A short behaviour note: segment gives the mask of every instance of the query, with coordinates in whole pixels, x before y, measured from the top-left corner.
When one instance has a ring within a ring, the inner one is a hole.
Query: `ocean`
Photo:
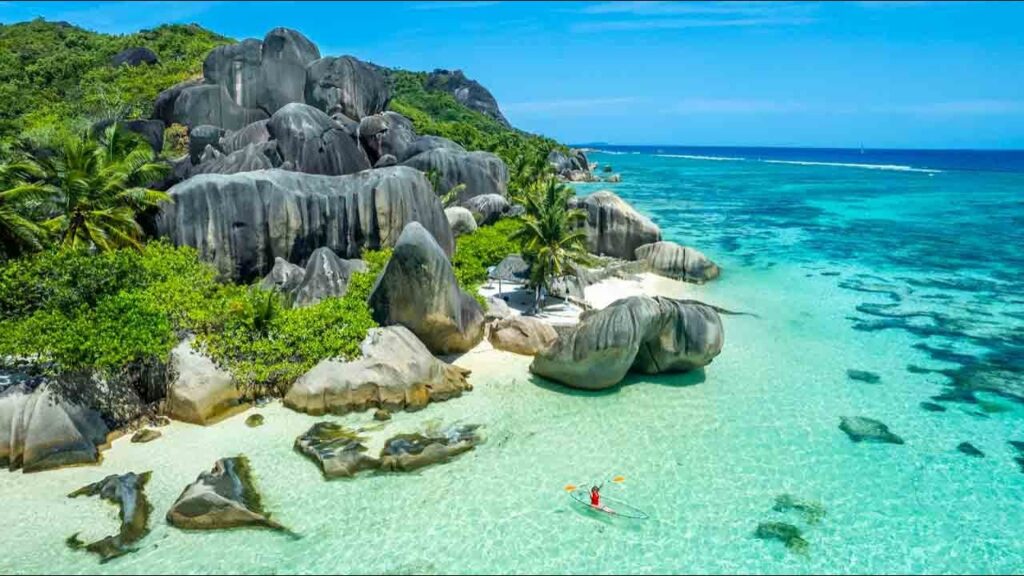
[[[35,474],[0,473],[0,524],[4,525],[0,571],[83,573],[185,572],[508,573],[1018,573],[1024,571],[1024,454],[1010,442],[1024,441],[1024,158],[1020,152],[828,150],[646,147],[611,147],[588,156],[622,176],[622,183],[577,184],[579,194],[610,188],[661,226],[665,239],[698,248],[721,266],[722,277],[685,294],[751,316],[725,316],[725,350],[704,371],[682,375],[634,376],[611,391],[586,393],[547,383],[528,375],[528,357],[464,359],[473,370],[473,392],[413,414],[397,414],[389,426],[398,431],[438,420],[483,423],[488,442],[462,458],[412,475],[380,475],[326,483],[316,466],[292,450],[292,442],[317,419],[269,405],[262,428],[245,428],[242,415],[212,428],[173,424],[158,441],[141,446],[118,440],[100,465]],[[248,454],[267,508],[300,539],[259,531],[188,533],[167,526],[162,516],[183,488],[218,457]],[[81,529],[86,540],[116,531],[116,508],[95,499],[66,499],[65,494],[108,473],[154,471],[147,491],[156,509],[139,551],[101,566],[93,556],[67,549],[63,540]],[[607,494],[648,512],[647,521],[617,521],[581,513],[564,492],[565,485],[598,482],[620,475],[626,480],[606,485]],[[903,444],[855,442],[839,428],[841,417],[866,417],[884,423]],[[760,523],[785,523],[798,530],[805,546],[755,537]],[[783,494],[812,505],[799,510],[775,505]],[[353,426],[370,422],[369,413],[336,418]],[[961,450],[966,441],[983,456]]]

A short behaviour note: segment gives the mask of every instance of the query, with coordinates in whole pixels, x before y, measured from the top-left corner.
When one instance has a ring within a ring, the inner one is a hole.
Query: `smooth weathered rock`
[[[148,521],[153,509],[145,493],[145,487],[151,476],[151,471],[136,475],[130,472],[122,475],[111,475],[98,482],[83,487],[69,494],[69,499],[81,496],[97,496],[119,506],[120,529],[117,535],[108,536],[89,544],[80,543],[76,534],[67,540],[75,548],[80,546],[100,556],[102,563],[136,550],[131,546],[139,541],[149,533]]]
[[[692,248],[683,246],[673,242],[660,241],[654,243],[642,245],[635,250],[634,254],[636,259],[645,262],[652,271],[660,275],[689,282],[702,283],[717,278],[720,273],[719,267],[702,253]]]
[[[415,138],[404,150],[404,156],[398,160],[403,161],[427,151],[437,149],[444,149],[456,152],[467,152],[464,147],[453,141],[442,137],[431,135],[423,135]]]
[[[374,420],[381,421],[386,421],[391,420],[392,416],[390,412],[384,409],[379,409],[374,412],[373,416]]]
[[[560,336],[552,346],[536,355],[529,369],[536,374],[574,387],[586,389],[604,389],[615,385],[631,370],[648,374],[688,371],[708,365],[720,352],[725,338],[719,315],[711,306],[695,301],[685,301],[659,297],[636,296],[618,300],[606,308],[584,312],[577,326]]]
[[[533,356],[551,346],[558,339],[558,334],[551,325],[535,317],[516,315],[495,322],[489,326],[488,339],[492,346],[497,349],[524,355]]]
[[[130,440],[133,443],[147,443],[160,438],[162,435],[161,431],[145,428],[134,433]]]
[[[434,148],[408,158],[403,164],[417,169],[425,173],[433,171],[438,175],[439,187],[438,193],[443,194],[460,184],[466,185],[457,196],[460,204],[473,197],[488,194],[494,194],[504,197],[507,192],[508,173],[504,162],[494,154],[479,151],[469,152],[462,152],[449,148]]]
[[[387,80],[377,68],[350,56],[327,57],[311,62],[306,68],[305,102],[322,110],[329,114],[340,113],[357,121],[365,117],[383,112],[390,98],[390,92]]]
[[[454,96],[457,101],[469,108],[484,113],[508,128],[510,126],[507,120],[502,114],[494,97],[486,88],[477,82],[466,77],[462,70],[451,71],[442,69],[435,69],[428,77],[425,85],[428,90],[444,91]]]
[[[553,150],[548,154],[547,161],[557,175],[564,179],[575,181],[592,181],[596,180],[591,171],[590,165],[583,151],[576,149],[570,149],[568,154],[564,153],[559,150]]]
[[[270,514],[263,510],[260,495],[256,488],[248,460],[245,456],[219,459],[211,471],[201,473],[195,482],[187,486],[165,516],[169,524],[181,529],[196,530],[222,529],[241,527],[262,527],[285,531],[283,526],[270,519]]]
[[[363,470],[374,470],[379,468],[379,461],[365,454],[367,449],[364,443],[366,439],[359,435],[359,431],[349,429],[335,422],[318,422],[295,440],[295,450],[315,461],[326,478],[350,478]]]
[[[569,207],[581,209],[587,213],[587,220],[584,226],[587,238],[587,247],[591,253],[631,260],[635,258],[636,249],[644,245],[661,241],[661,230],[648,218],[638,212],[611,191],[597,191],[587,197],[574,197],[570,199]]]
[[[79,405],[58,392],[58,388],[50,383],[44,383],[33,389],[26,383],[11,385],[0,393],[0,465],[5,465],[12,471],[20,468],[26,473],[74,465],[94,463],[99,460],[99,446],[105,444],[109,429],[98,411]]]
[[[411,222],[406,226],[394,248],[392,257],[372,289],[368,302],[376,322],[381,325],[401,324],[410,329],[432,353],[445,354],[468,351],[483,338],[483,312],[477,300],[459,288],[452,267],[445,253],[431,234],[419,222]]]
[[[294,306],[299,307],[311,306],[318,303],[327,298],[344,296],[347,291],[349,280],[355,272],[365,272],[368,268],[364,261],[355,259],[349,260],[340,259],[330,248],[323,247],[314,251],[308,262],[301,282],[295,292]]]
[[[193,350],[191,339],[186,339],[173,349],[171,355],[171,365],[176,377],[168,388],[165,411],[169,417],[182,421],[203,425],[213,423],[240,404],[241,396],[230,374],[219,368],[207,357]]]
[[[260,170],[272,169],[282,164],[282,160],[275,141],[261,144],[253,144],[239,150],[226,154],[221,153],[208,145],[205,151],[214,153],[208,155],[204,152],[199,164],[191,167],[188,172],[189,177],[201,174],[230,174]]]
[[[246,281],[268,274],[278,256],[290,262],[303,262],[316,248],[327,247],[344,258],[358,257],[362,250],[393,246],[407,223],[417,221],[427,228],[447,255],[453,250],[451,231],[440,204],[429,182],[422,174],[410,168],[399,166],[344,176],[322,176],[278,170],[268,170],[227,175],[200,175],[175,185],[169,192],[174,201],[164,208],[158,220],[158,230],[176,244],[194,246],[203,260],[212,262],[225,277]]]
[[[494,268],[490,275],[494,279],[500,280],[506,282],[524,282],[529,279],[530,273],[530,266],[520,254],[510,254],[500,261]]]
[[[262,414],[252,414],[247,417],[245,421],[245,426],[252,428],[258,427],[263,425],[265,418]]]
[[[154,110],[151,117],[157,119],[162,120],[167,127],[178,121],[175,111],[175,104],[177,99],[185,89],[201,85],[204,81],[200,78],[194,78],[176,84],[166,90],[162,91],[157,97],[154,103]]]
[[[267,130],[276,143],[283,162],[290,163],[295,171],[312,174],[335,175],[349,174],[368,169],[371,165],[366,155],[342,127],[320,110],[302,103],[292,103],[283,106],[274,113],[267,124]]]
[[[440,401],[459,396],[471,387],[466,379],[469,371],[438,360],[409,330],[401,326],[371,329],[361,345],[362,358],[349,362],[323,360],[296,381],[284,398],[285,405],[292,409],[316,415],[327,413],[342,414],[374,408],[381,408],[391,411],[421,409],[430,401]]]
[[[461,207],[451,207],[445,209],[445,215],[451,228],[453,236],[457,237],[475,232],[477,228],[477,223],[472,214],[468,209]]]
[[[277,290],[282,293],[289,294],[295,291],[301,285],[306,273],[305,269],[300,266],[290,263],[280,257],[276,257],[272,270],[261,282],[261,288]]]
[[[221,150],[228,154],[244,149],[252,145],[264,144],[270,141],[272,138],[267,127],[269,119],[265,119],[251,123],[237,130],[233,130],[228,132],[222,136],[219,143]]]
[[[217,126],[209,125],[204,124],[192,127],[189,132],[189,153],[191,161],[195,164],[199,164],[207,146],[213,146],[216,150],[220,145],[220,139],[224,133],[223,129]]]
[[[512,316],[512,312],[506,301],[501,298],[495,296],[491,296],[486,299],[485,321],[502,320]]]
[[[396,161],[403,161],[409,157],[406,153],[407,149],[417,137],[409,119],[394,112],[389,111],[364,117],[360,120],[358,129],[359,139],[371,162],[376,164],[378,160],[387,155],[395,157]]]
[[[144,64],[149,65],[153,65],[159,62],[158,56],[151,50],[145,47],[133,47],[120,51],[111,58],[111,65],[115,67],[126,65],[130,67],[136,67]]]
[[[401,434],[387,440],[381,453],[380,466],[381,470],[408,472],[435,464],[447,462],[452,458],[471,450],[484,440],[477,432],[479,426],[475,425],[451,426],[436,435],[412,434]]]
[[[374,168],[383,168],[396,165],[398,164],[398,162],[394,155],[389,154],[385,154],[378,159],[374,164]]]
[[[862,417],[847,417],[843,416],[841,420],[839,428],[848,435],[851,441],[857,443],[861,442],[880,443],[903,444],[904,442],[899,436],[891,432],[887,426],[881,422],[870,418]]]
[[[269,118],[269,114],[260,109],[242,107],[233,101],[225,86],[214,84],[199,84],[183,86],[173,98],[173,107],[169,118],[160,117],[168,124],[176,123],[191,127],[202,125],[211,125],[230,130],[237,130],[253,122]],[[163,110],[170,106],[171,96],[162,102],[158,99],[157,105]]]
[[[496,222],[510,212],[510,205],[505,197],[497,194],[485,194],[469,198],[461,202],[461,206],[469,211],[477,217],[479,225],[489,225]]]

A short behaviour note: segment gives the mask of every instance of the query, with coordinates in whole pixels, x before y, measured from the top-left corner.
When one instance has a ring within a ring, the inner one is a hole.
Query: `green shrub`
[[[518,243],[508,238],[521,227],[521,222],[514,218],[505,218],[492,225],[479,227],[474,233],[461,236],[456,240],[456,251],[451,261],[460,287],[471,294],[476,295],[479,287],[487,281],[487,268],[496,265],[508,255],[517,253],[521,250]]]

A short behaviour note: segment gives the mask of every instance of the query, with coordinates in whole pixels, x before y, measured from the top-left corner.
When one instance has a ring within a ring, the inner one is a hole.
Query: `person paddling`
[[[596,508],[601,508],[600,497],[600,487],[595,485],[591,487],[590,496],[591,505]]]

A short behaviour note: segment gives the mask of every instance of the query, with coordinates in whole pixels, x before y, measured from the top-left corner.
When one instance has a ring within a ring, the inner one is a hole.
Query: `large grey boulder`
[[[89,544],[81,543],[76,532],[68,541],[73,547],[81,547],[100,556],[102,563],[136,550],[133,545],[149,533],[148,521],[153,509],[145,493],[145,487],[151,476],[151,471],[140,474],[130,472],[122,475],[109,475],[102,480],[85,486],[69,494],[70,499],[82,496],[97,496],[119,506],[120,529],[116,535],[110,535]]]
[[[587,247],[591,253],[629,260],[635,259],[635,250],[643,245],[661,241],[661,231],[650,219],[641,214],[611,191],[603,190],[584,197],[573,196],[569,201],[570,208],[579,208],[586,212],[587,218],[584,226],[587,238]]]
[[[457,195],[460,203],[472,197],[488,194],[507,195],[508,172],[504,162],[495,155],[487,152],[461,152],[451,148],[434,148],[407,159],[403,164],[425,172],[436,172],[439,180],[439,194],[443,194],[461,183],[466,187]]]
[[[305,261],[316,248],[325,246],[344,258],[358,257],[362,250],[393,246],[407,223],[417,221],[429,230],[446,255],[453,250],[451,231],[440,203],[423,174],[410,168],[397,166],[342,176],[323,176],[279,170],[265,170],[227,175],[206,174],[193,177],[172,187],[169,193],[174,202],[166,206],[158,219],[158,231],[178,245],[188,245],[197,249],[202,259],[213,263],[225,277],[246,281],[261,277],[270,271],[277,256],[294,263]]]
[[[286,530],[283,526],[270,519],[270,514],[263,509],[260,496],[255,484],[248,459],[244,456],[219,459],[211,471],[201,473],[195,482],[187,486],[166,514],[166,521],[179,529],[196,530],[223,529],[241,527],[259,527],[277,530]]]
[[[551,346],[558,339],[558,334],[551,325],[535,317],[520,315],[513,315],[497,321],[488,326],[488,340],[494,348],[519,354],[533,356]]]
[[[347,291],[349,281],[354,273],[367,271],[367,266],[364,261],[355,259],[351,260],[345,260],[338,257],[330,248],[323,247],[314,251],[310,257],[304,272],[303,278],[295,293],[294,306],[299,307],[314,305],[327,298],[344,296]]]
[[[230,174],[270,169],[283,164],[275,142],[269,142],[260,144],[252,144],[228,154],[217,153],[212,147],[207,147],[207,151],[214,151],[211,158],[204,155],[205,160],[187,170],[190,177],[200,174]]]
[[[483,314],[480,304],[471,296],[460,289],[447,256],[432,235],[419,222],[411,222],[406,226],[394,248],[392,257],[374,285],[368,301],[375,320],[381,325],[401,324],[410,329],[433,353],[446,354],[468,351],[483,338]]]
[[[120,51],[111,58],[111,65],[117,67],[124,65],[131,67],[139,66],[144,64],[149,65],[153,65],[159,62],[158,56],[151,49],[144,47],[133,47]]]
[[[294,444],[294,449],[314,461],[321,470],[325,478],[350,478],[365,470],[375,470],[379,468],[379,460],[367,455],[366,438],[360,436],[358,430],[352,430],[335,422],[322,421],[316,423],[308,430],[297,438]]]
[[[662,241],[643,245],[634,250],[636,259],[645,262],[651,271],[664,276],[690,282],[702,283],[717,278],[720,272],[718,266],[699,251],[689,247],[682,246],[673,242]]]
[[[208,146],[212,146],[215,149],[220,149],[220,140],[224,133],[223,129],[217,126],[203,124],[205,125],[192,126],[189,132],[189,156],[193,164],[199,163]]]
[[[382,113],[364,117],[360,120],[358,128],[359,139],[371,162],[375,163],[384,156],[391,155],[399,162],[408,158],[406,151],[417,137],[409,119],[394,112],[388,111]]]
[[[473,214],[467,209],[462,207],[451,207],[445,209],[445,215],[452,230],[453,236],[457,237],[475,232],[478,226]]]
[[[267,128],[268,118],[251,123],[237,130],[230,131],[222,136],[220,143],[220,149],[229,154],[236,151],[244,149],[253,144],[263,144],[271,140],[271,136]]]
[[[94,463],[99,459],[99,446],[105,444],[109,431],[100,413],[69,400],[50,383],[44,383],[33,389],[27,382],[12,385],[0,392],[0,465],[5,465],[12,471],[20,468],[27,473],[67,466]]]
[[[529,369],[539,375],[573,387],[587,389],[603,389],[615,386],[630,370],[648,374],[689,371],[707,365],[720,353],[724,340],[724,333],[719,315],[711,306],[695,301],[685,301],[659,297],[636,296],[618,300],[605,309],[588,311],[581,315],[580,323],[570,331],[560,335],[554,345],[538,354]]]
[[[202,85],[203,81],[200,77],[183,81],[161,92],[157,97],[154,103],[154,110],[151,116],[152,118],[162,120],[167,127],[178,121],[175,111],[176,100],[185,89]]]
[[[400,162],[406,160],[427,151],[437,149],[446,149],[455,152],[466,152],[465,148],[453,141],[442,137],[430,135],[423,135],[415,138],[404,150],[404,157],[400,158]]]
[[[167,415],[175,419],[196,424],[205,425],[215,422],[236,409],[241,404],[241,395],[229,373],[219,368],[209,358],[192,349],[192,339],[186,339],[173,349],[171,355],[171,366],[176,379],[168,386],[165,411]]]
[[[292,103],[284,106],[274,113],[267,124],[267,130],[276,143],[283,161],[291,164],[294,171],[314,174],[334,175],[349,174],[368,169],[371,165],[366,155],[342,127],[320,110],[302,103]]]
[[[557,175],[563,179],[573,181],[595,181],[596,179],[591,172],[589,163],[584,151],[576,149],[570,149],[568,154],[564,153],[559,150],[553,150],[549,152],[547,160]]]
[[[284,398],[285,405],[292,409],[316,415],[328,413],[341,414],[373,408],[382,408],[393,412],[399,410],[418,410],[431,401],[440,401],[459,396],[471,387],[467,380],[468,371],[436,359],[413,333],[402,325],[371,329],[361,345],[362,358],[349,362],[323,360],[295,382]]]
[[[504,196],[497,194],[484,194],[469,198],[462,202],[461,206],[476,215],[479,225],[489,225],[494,223],[504,216],[510,214],[511,206]]]
[[[426,88],[430,90],[444,91],[454,96],[457,101],[471,109],[481,112],[507,127],[511,126],[502,114],[494,97],[486,88],[477,82],[466,77],[461,70],[452,71],[441,69],[436,69],[427,77]]]
[[[262,279],[260,287],[266,290],[276,290],[282,293],[289,294],[293,292],[302,284],[306,271],[303,267],[290,263],[282,257],[276,257],[274,263],[274,265],[269,274]]]
[[[171,122],[191,127],[201,125],[211,125],[226,129],[237,130],[252,122],[268,118],[269,114],[260,109],[242,107],[232,100],[225,86],[213,84],[202,84],[183,88],[173,100],[173,111],[170,118]]]
[[[483,436],[478,433],[479,425],[452,425],[433,434],[414,433],[410,434],[400,434],[388,439],[381,453],[380,466],[382,470],[408,472],[436,464],[447,462],[457,456],[470,451],[483,442]]]
[[[320,58],[310,63],[306,68],[305,102],[318,108],[329,114],[340,113],[357,121],[367,116],[378,114],[384,111],[390,98],[390,92],[387,80],[377,68],[350,56]]]

